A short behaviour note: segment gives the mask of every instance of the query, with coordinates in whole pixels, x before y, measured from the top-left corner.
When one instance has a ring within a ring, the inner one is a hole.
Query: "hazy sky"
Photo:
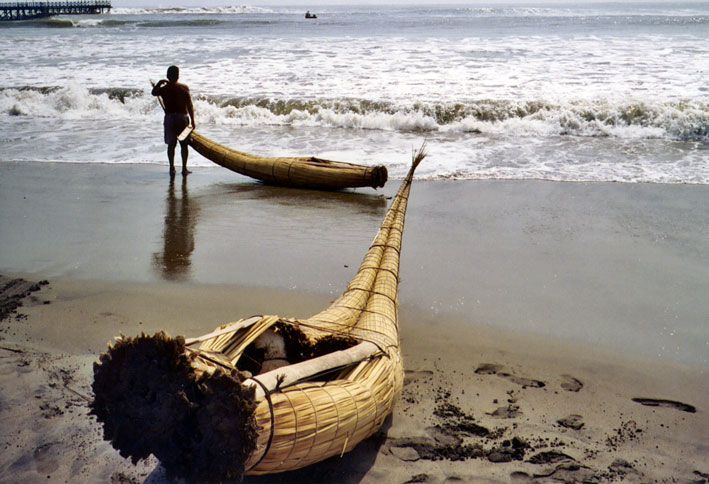
[[[494,4],[528,4],[532,5],[549,4],[571,4],[579,6],[596,3],[673,3],[666,0],[627,0],[614,2],[607,0],[585,0],[581,1],[565,0],[482,0],[448,0],[441,2],[426,0],[415,1],[407,0],[307,0],[283,1],[279,2],[271,0],[238,0],[232,1],[226,0],[113,0],[113,6],[133,6],[156,7],[187,6],[208,6],[245,5],[283,7],[301,7],[306,8],[317,5],[384,5],[388,4],[407,5],[419,5],[423,4],[432,5],[479,5],[483,6]],[[680,3],[700,3],[706,0],[684,0]]]

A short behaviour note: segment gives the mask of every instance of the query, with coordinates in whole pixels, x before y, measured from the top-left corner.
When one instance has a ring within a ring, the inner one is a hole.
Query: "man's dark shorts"
[[[176,144],[178,135],[189,125],[190,120],[188,114],[180,114],[172,113],[170,114],[165,114],[164,121],[164,138],[165,144],[171,145],[172,144]]]

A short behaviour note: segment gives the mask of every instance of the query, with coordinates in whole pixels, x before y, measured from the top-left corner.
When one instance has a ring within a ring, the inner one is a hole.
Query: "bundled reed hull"
[[[352,450],[359,443],[376,432],[390,413],[402,389],[404,376],[399,341],[398,308],[399,263],[406,210],[414,170],[424,156],[422,150],[414,161],[358,271],[345,292],[325,310],[307,319],[292,319],[275,316],[256,316],[217,327],[212,333],[190,339],[171,339],[162,334],[119,340],[95,366],[93,412],[104,425],[104,436],[125,456],[137,460],[154,453],[169,471],[192,480],[204,481],[281,472],[297,469]],[[253,370],[254,375],[240,373],[257,359],[257,344],[266,335],[281,337],[291,364],[269,371]],[[160,429],[151,434],[145,426],[156,425]],[[228,441],[221,447],[214,443],[220,438]],[[172,427],[154,423],[173,421]]]
[[[310,157],[280,157],[270,158],[260,157],[234,150],[221,145],[193,131],[189,139],[189,144],[201,155],[219,165],[236,172],[271,184],[293,187],[303,187],[334,190],[347,188],[366,187],[378,188],[383,187],[387,180],[388,175],[386,167],[380,165],[371,167]]]

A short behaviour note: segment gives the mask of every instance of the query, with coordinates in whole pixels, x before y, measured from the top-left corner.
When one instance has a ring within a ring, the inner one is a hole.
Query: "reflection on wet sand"
[[[202,199],[215,199],[222,203],[226,200],[230,201],[239,200],[260,200],[277,205],[292,207],[323,208],[336,211],[341,210],[348,216],[356,213],[372,215],[378,217],[384,213],[389,202],[385,195],[365,193],[345,190],[339,191],[328,191],[288,188],[262,184],[217,183],[199,194]]]
[[[173,176],[170,181],[166,199],[165,225],[163,235],[163,252],[153,254],[153,268],[166,280],[176,281],[188,279],[190,275],[191,257],[195,247],[194,234],[199,209],[197,204],[189,199],[186,177],[182,177],[181,194],[178,199],[175,192],[175,181]]]
[[[199,278],[206,272],[213,278],[219,273],[230,279],[244,269],[244,263],[234,251],[244,254],[269,250],[287,251],[299,243],[307,248],[309,241],[329,241],[333,244],[342,237],[354,236],[371,231],[385,211],[388,203],[386,196],[381,194],[373,195],[350,191],[330,192],[274,187],[262,184],[210,183],[195,178],[190,180],[191,195],[184,179],[178,188],[172,180],[167,191],[161,249],[152,254],[152,271],[159,278],[167,281],[184,282]],[[205,259],[194,255],[216,251],[228,250],[218,267],[204,263]],[[204,238],[200,239],[200,250],[196,251],[195,233],[198,222]],[[289,234],[287,244],[280,244],[284,231]]]

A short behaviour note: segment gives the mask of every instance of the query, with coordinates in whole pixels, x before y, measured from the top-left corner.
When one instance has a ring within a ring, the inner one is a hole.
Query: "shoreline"
[[[436,176],[417,175],[414,179],[415,183],[430,182],[435,183],[444,182],[530,182],[591,185],[602,185],[609,184],[630,185],[686,186],[707,187],[708,183],[700,181],[666,181],[642,180],[638,181],[620,180],[591,180],[561,179],[538,177],[523,178],[483,176],[478,178],[472,177]],[[0,161],[3,164],[10,164],[65,165],[78,167],[91,166],[124,166],[147,167],[158,169],[162,172],[166,171],[169,165],[166,161],[162,162],[148,161],[139,162],[131,161],[85,161],[81,162],[61,160],[20,160]],[[189,169],[194,173],[207,173],[221,169],[214,166],[213,162],[194,151],[190,151],[190,161],[193,157],[197,157],[209,164],[202,165],[190,165]],[[243,181],[247,183],[260,184],[257,180],[230,171],[229,176],[235,177],[235,181]],[[389,175],[388,183],[403,181],[405,173],[401,173],[397,175]],[[343,193],[365,193],[368,188],[343,189]],[[357,160],[348,160],[347,162],[357,163]],[[406,163],[399,163],[403,167]],[[178,172],[177,179],[181,176]]]
[[[709,203],[709,186],[471,180],[467,181],[417,181],[413,187],[402,256],[401,305],[417,304],[424,315],[469,319],[472,323],[608,348],[661,360],[709,366],[709,336],[704,325],[709,308],[709,265],[705,241],[709,235],[709,215],[701,209]],[[168,281],[183,284],[226,284],[297,290],[334,297],[340,294],[358,266],[398,185],[395,180],[382,189],[327,192],[288,189],[262,185],[220,168],[203,169],[171,185],[164,169],[157,166],[74,165],[0,164],[0,226],[12,229],[0,231],[0,273],[26,273],[32,278],[66,278],[138,283]]]
[[[454,323],[422,317],[418,308],[401,305],[402,345],[406,371],[405,391],[383,433],[377,434],[341,459],[335,459],[288,474],[245,479],[251,483],[292,482],[315,476],[324,482],[375,482],[386,477],[392,482],[438,482],[452,478],[495,481],[547,479],[621,479],[632,482],[675,478],[700,481],[709,471],[703,467],[709,439],[706,372],[684,366],[640,361],[602,351],[459,321],[454,331],[441,331],[441,326],[454,327]],[[119,333],[130,335],[173,327],[170,333],[195,336],[221,323],[247,316],[268,305],[274,314],[301,316],[315,312],[328,303],[327,297],[300,292],[221,285],[140,284],[56,279],[26,297],[16,316],[3,321],[0,345],[0,418],[7,423],[3,436],[0,476],[13,482],[43,478],[59,480],[81,477],[90,480],[124,479],[128,482],[169,482],[153,458],[135,468],[102,440],[97,422],[86,415],[86,397],[90,395],[91,367],[108,340]],[[693,413],[671,405],[652,407],[633,402],[633,398],[668,400],[694,407]]]
[[[129,324],[138,332],[166,331],[169,335],[191,337],[210,331],[219,325],[260,314],[278,314],[285,317],[306,318],[318,312],[331,303],[336,296],[307,290],[219,283],[184,283],[168,281],[133,282],[59,277],[44,280],[40,274],[24,273],[0,273],[0,279],[49,282],[52,287],[59,287],[65,295],[61,299],[54,296],[19,307],[18,312],[30,308],[34,316],[40,318],[53,310],[40,306],[79,298],[83,302],[72,305],[72,312],[108,307],[118,312],[122,302],[128,298],[132,302],[124,310],[120,325]],[[577,358],[589,362],[603,362],[621,367],[653,367],[656,371],[664,368],[671,371],[686,371],[698,375],[709,374],[709,365],[654,358],[645,354],[631,353],[619,353],[614,347],[592,346],[571,338],[550,337],[523,329],[502,328],[451,312],[426,313],[426,308],[413,302],[399,308],[404,324],[413,325],[416,333],[434,328],[444,330],[444,334],[454,334],[461,331],[474,333],[493,352],[496,342],[503,342],[505,346],[513,346],[520,357],[544,358],[534,350],[525,348],[524,343],[530,343],[530,348],[547,347],[550,357],[562,355],[567,359]],[[36,347],[42,350],[57,352],[77,352],[81,355],[97,356],[117,334],[108,335],[103,344],[93,345],[82,350],[76,346],[62,346],[61,335],[57,334],[53,342],[60,346]],[[215,305],[211,308],[201,305],[193,309],[174,302],[182,300],[209,300]],[[39,333],[29,332],[26,336],[35,341]],[[232,294],[239,294],[238,300],[231,298]],[[84,304],[87,299],[93,302],[89,305]],[[139,318],[137,310],[143,313]]]

